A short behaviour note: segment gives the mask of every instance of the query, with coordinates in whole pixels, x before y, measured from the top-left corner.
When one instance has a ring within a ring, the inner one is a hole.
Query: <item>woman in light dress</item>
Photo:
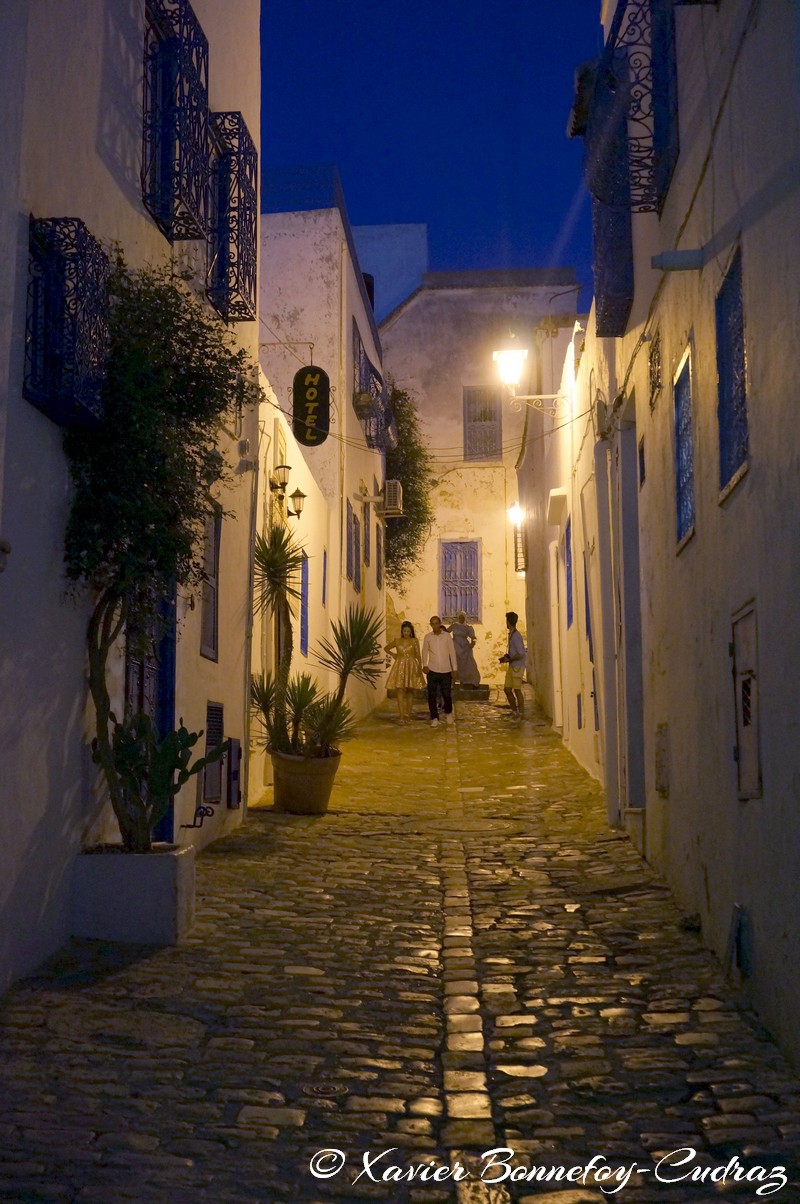
[[[466,613],[462,611],[457,614],[456,620],[450,626],[444,629],[451,633],[455,647],[458,667],[457,672],[459,685],[469,687],[477,687],[480,683],[481,677],[472,651],[477,641],[475,632],[473,627],[466,623]]]
[[[385,651],[393,655],[394,661],[387,680],[387,689],[395,688],[399,715],[400,725],[411,723],[412,692],[416,689],[424,689],[426,684],[422,669],[420,647],[412,623],[402,622],[400,638],[385,645]]]

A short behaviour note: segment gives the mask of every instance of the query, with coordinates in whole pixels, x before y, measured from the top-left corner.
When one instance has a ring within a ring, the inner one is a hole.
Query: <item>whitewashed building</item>
[[[309,672],[327,689],[335,684],[313,655],[320,639],[331,637],[331,623],[342,619],[349,607],[361,605],[384,617],[385,448],[396,438],[392,415],[386,404],[381,347],[371,301],[359,264],[338,175],[333,167],[309,167],[265,172],[261,225],[261,303],[260,360],[271,389],[260,417],[261,496],[258,509],[260,530],[273,522],[286,522],[306,554],[294,624],[293,672]],[[275,668],[275,626],[267,617],[259,623],[254,649],[254,672]],[[346,696],[356,715],[366,714],[380,699],[375,689],[351,679]],[[263,749],[253,748],[254,782],[267,782],[270,770]],[[306,495],[299,516],[291,499],[296,490]],[[289,469],[285,489],[279,487],[279,466]],[[329,407],[319,407],[326,377]],[[304,397],[312,397],[310,409],[305,408]]]
[[[800,13],[791,0],[727,0],[722,4],[623,1],[603,5],[605,53],[580,71],[571,131],[586,138],[586,177],[593,200],[595,300],[579,365],[564,364],[574,422],[558,433],[545,478],[526,472],[520,491],[530,498],[528,519],[540,561],[556,545],[549,592],[532,595],[530,604],[541,618],[538,687],[555,714],[560,691],[565,738],[582,762],[604,776],[611,816],[629,829],[654,866],[662,871],[768,1026],[796,1059],[800,1057],[800,917],[795,900],[800,833],[796,684],[800,677],[796,580],[800,572],[798,465],[800,442],[790,413],[800,373],[789,339],[798,321],[800,250]],[[571,595],[572,622],[564,613]]]
[[[93,287],[88,257],[103,257],[117,243],[130,267],[168,262],[195,268],[215,311],[257,361],[256,280],[260,83],[259,0],[239,0],[235,6],[195,0],[38,0],[34,5],[14,0],[4,7],[1,82],[3,170],[0,186],[0,569],[0,796],[5,834],[0,851],[0,989],[35,966],[69,936],[70,875],[74,858],[84,842],[114,835],[115,822],[96,797],[97,777],[89,754],[92,716],[87,700],[85,647],[89,600],[67,601],[62,546],[71,493],[61,437],[65,411],[80,407],[84,360],[65,361],[64,388],[34,361],[40,332],[32,329],[30,281],[41,268],[41,254],[56,254],[70,287],[49,292],[44,303],[52,332],[74,323],[76,346],[91,346],[91,315],[104,301]],[[249,654],[247,646],[253,473],[241,455],[246,440],[256,441],[255,415],[245,414],[219,441],[237,482],[222,500],[228,513],[207,534],[207,587],[197,599],[177,598],[173,637],[144,665],[127,660],[120,645],[114,705],[120,713],[126,693],[130,705],[159,711],[162,720],[246,743]],[[235,744],[233,757],[184,788],[161,833],[179,843],[205,841],[237,824],[244,810]],[[223,220],[223,180],[239,220]]]
[[[435,486],[432,497],[435,520],[417,569],[400,590],[390,589],[386,600],[390,636],[399,633],[399,623],[408,618],[423,635],[431,615],[438,614],[448,623],[463,609],[476,632],[475,657],[484,683],[495,684],[503,680],[504,668],[497,662],[507,649],[506,611],[514,610],[521,616],[520,629],[524,631],[526,550],[514,508],[519,503],[515,467],[525,443],[531,411],[526,401],[514,404],[510,391],[500,385],[492,355],[513,335],[529,353],[519,393],[538,400],[555,392],[554,371],[560,371],[564,348],[572,330],[577,287],[572,269],[426,272],[419,287],[382,321],[380,328],[386,367],[401,388],[408,389],[417,403],[425,439],[434,458]]]

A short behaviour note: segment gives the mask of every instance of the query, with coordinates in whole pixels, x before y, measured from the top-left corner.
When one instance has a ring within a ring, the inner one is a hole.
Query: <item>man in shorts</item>
[[[512,611],[506,613],[506,625],[509,633],[508,642],[508,652],[500,659],[500,663],[505,663],[507,667],[504,685],[504,691],[515,719],[522,719],[524,712],[524,699],[522,688],[526,664],[526,650],[521,633],[517,630],[518,614]]]

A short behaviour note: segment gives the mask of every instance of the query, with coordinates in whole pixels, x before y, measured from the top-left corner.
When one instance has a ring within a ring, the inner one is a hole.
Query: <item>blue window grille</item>
[[[588,644],[588,651],[590,663],[594,664],[593,633],[592,628],[588,575],[585,552],[583,558],[584,580],[584,595],[586,636]]]
[[[397,445],[397,429],[382,376],[368,358],[356,321],[354,318],[352,327],[353,339],[353,405],[362,427],[368,447],[374,450],[393,450]]]
[[[346,507],[346,575],[348,580],[353,580],[354,570],[354,514],[352,506],[349,500],[347,500]]]
[[[565,531],[565,567],[566,591],[567,628],[571,627],[574,617],[573,580],[572,545],[571,518],[567,520]]]
[[[691,359],[688,355],[674,385],[675,431],[675,462],[677,529],[677,538],[680,543],[693,529],[695,520],[694,489],[694,458],[691,371]]]
[[[188,0],[147,0],[144,57],[142,191],[145,206],[169,241],[205,238],[207,233],[207,211],[209,156],[208,121],[208,43]]]
[[[323,549],[322,572],[322,583],[321,596],[322,606],[326,608],[327,600],[327,578],[328,558],[327,549]]]
[[[78,218],[41,219],[31,218],[29,229],[29,268],[23,396],[53,421],[62,426],[95,426],[102,414],[101,396],[109,337],[107,292],[109,263],[103,249]]]
[[[480,603],[480,551],[478,541],[454,541],[441,543],[440,581],[440,611],[442,616],[450,618],[464,610],[468,622],[479,622],[481,618]]]
[[[352,578],[355,591],[360,593],[362,585],[361,562],[361,523],[358,517],[354,513],[353,518],[353,573]]]
[[[383,588],[384,565],[384,534],[382,526],[379,523],[376,527],[376,583],[379,590]]]
[[[483,387],[465,386],[462,391],[463,404],[464,460],[502,460],[502,421],[500,392],[496,389]]]
[[[303,553],[301,570],[300,605],[300,650],[303,655],[308,656],[309,638],[309,615],[308,611],[309,599],[309,566],[307,554]]]
[[[257,172],[257,153],[241,112],[210,113],[209,119],[212,153],[210,173],[209,260],[206,295],[225,321],[251,321],[256,319],[257,241],[258,237]]]
[[[741,250],[737,249],[716,300],[716,340],[718,383],[718,414],[720,461],[720,489],[724,488],[747,460],[749,443],[748,419],[746,401],[746,367],[743,312]]]
[[[203,657],[216,661],[218,657],[219,599],[219,564],[222,521],[222,517],[218,510],[207,517],[204,538],[204,556],[201,604],[201,635],[200,652]]]
[[[592,106],[586,129],[585,170],[587,185],[592,196],[593,273],[595,290],[597,332],[603,337],[619,337],[625,333],[633,299],[634,288],[628,119],[630,85],[627,58],[623,52],[604,54],[597,69]]]
[[[368,502],[364,504],[363,513],[363,525],[364,535],[363,539],[364,551],[364,562],[365,566],[369,566],[371,561],[371,504]]]

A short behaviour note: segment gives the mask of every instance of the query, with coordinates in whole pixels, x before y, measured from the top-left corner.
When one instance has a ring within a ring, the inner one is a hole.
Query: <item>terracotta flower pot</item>
[[[310,758],[273,751],[271,755],[274,780],[274,805],[276,810],[295,814],[312,815],[323,815],[327,810],[335,776],[342,756],[339,752],[330,757]]]

